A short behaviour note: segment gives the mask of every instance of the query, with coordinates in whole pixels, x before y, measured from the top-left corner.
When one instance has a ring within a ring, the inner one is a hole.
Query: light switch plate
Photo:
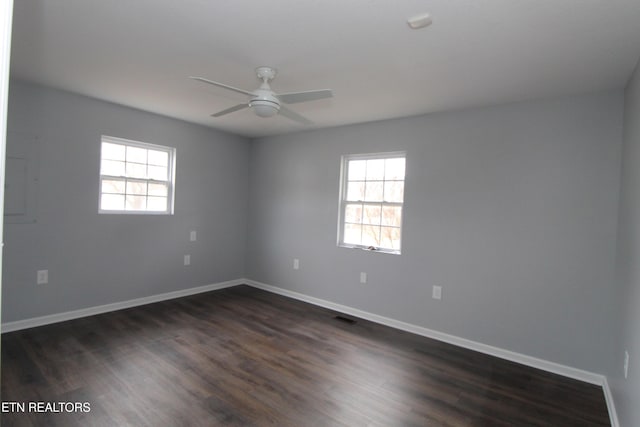
[[[442,287],[440,286],[433,286],[432,291],[432,298],[434,299],[441,300],[442,296]]]
[[[48,270],[38,270],[37,273],[37,283],[38,285],[47,284],[48,282]]]
[[[624,365],[623,364],[624,374],[624,378],[626,379],[628,378],[629,360],[629,355],[628,351],[625,350]]]

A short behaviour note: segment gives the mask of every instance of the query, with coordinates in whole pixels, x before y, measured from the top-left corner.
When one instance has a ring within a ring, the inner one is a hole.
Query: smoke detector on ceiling
[[[426,13],[412,16],[406,21],[411,29],[420,29],[428,26],[432,24],[432,18],[430,14]]]

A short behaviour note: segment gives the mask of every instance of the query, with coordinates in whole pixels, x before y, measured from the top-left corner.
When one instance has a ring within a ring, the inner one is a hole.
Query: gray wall
[[[167,118],[21,82],[11,82],[9,132],[40,137],[36,223],[5,225],[3,321],[11,321],[151,295],[248,276],[252,279],[495,346],[600,373],[614,365],[614,327],[616,296],[610,287],[613,280],[623,111],[623,93],[616,92],[438,114],[300,133],[252,141]],[[340,155],[398,150],[408,153],[403,255],[397,256],[336,247]],[[177,147],[176,215],[170,216],[98,215],[97,210],[99,139],[104,134]],[[37,269],[50,269],[50,283],[41,287],[35,284]],[[431,285],[443,285],[443,301],[431,300]],[[182,267],[182,255],[192,254],[192,267]],[[370,275],[366,286],[357,281],[362,270]],[[188,242],[189,230],[198,231],[198,242]],[[301,270],[292,270],[293,257],[301,258]]]
[[[619,300],[618,321],[619,339],[614,347],[615,359],[608,375],[621,425],[626,426],[640,426],[640,353],[640,64],[625,90],[624,133],[619,225],[617,269],[617,281]],[[630,355],[629,374],[628,379],[624,379],[623,372],[624,350],[627,349]]]
[[[615,299],[611,287],[614,272],[623,100],[622,91],[429,115],[254,140],[251,147],[247,274],[251,279],[480,342],[602,374],[610,362]],[[344,154],[392,151],[407,150],[403,253],[399,256],[336,247],[340,157]],[[431,300],[431,285],[443,286],[443,301]],[[368,272],[369,284],[359,283],[359,271]],[[292,258],[300,258],[300,270],[292,270]]]
[[[243,277],[245,253],[249,142],[245,139],[187,123],[63,92],[13,81],[10,87],[8,132],[38,136],[39,177],[35,223],[5,225],[5,239],[2,313],[4,322],[28,318],[136,298]],[[175,216],[98,215],[99,154],[101,134],[177,147]],[[50,284],[36,286],[36,272],[48,268]],[[189,230],[197,230],[199,240],[189,243]],[[183,267],[183,256],[191,253],[191,267]]]

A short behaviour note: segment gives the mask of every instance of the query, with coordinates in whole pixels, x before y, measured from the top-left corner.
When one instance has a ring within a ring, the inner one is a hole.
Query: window
[[[362,248],[400,254],[401,247],[402,210],[404,197],[405,153],[383,153],[379,154],[343,156],[339,230],[339,246]]]
[[[164,214],[173,214],[173,208],[175,152],[174,148],[121,139],[102,135],[101,150],[99,213]]]

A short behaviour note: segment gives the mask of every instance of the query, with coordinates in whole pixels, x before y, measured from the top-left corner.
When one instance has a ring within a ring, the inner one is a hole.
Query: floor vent
[[[356,320],[352,319],[339,315],[338,315],[334,317],[335,319],[348,324],[355,324],[356,322]]]

